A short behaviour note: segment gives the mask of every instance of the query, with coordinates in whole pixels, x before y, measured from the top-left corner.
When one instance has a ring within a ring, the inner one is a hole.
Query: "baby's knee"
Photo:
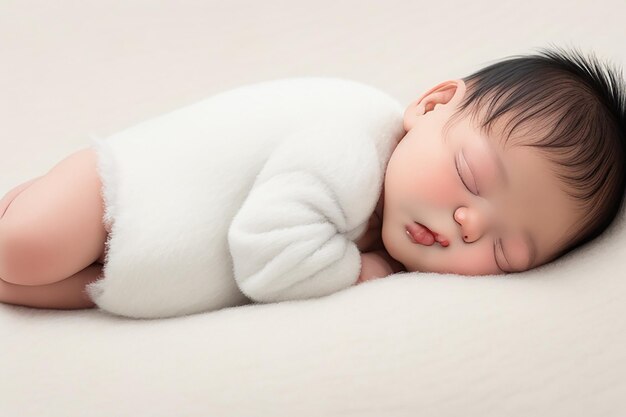
[[[33,182],[37,181],[41,177],[37,177],[19,185],[8,192],[0,201],[0,223],[8,209],[13,200],[24,190],[30,186]]]
[[[0,223],[6,212],[9,206],[15,197],[17,193],[16,194],[15,189],[14,189],[5,194],[5,195],[0,201]]]

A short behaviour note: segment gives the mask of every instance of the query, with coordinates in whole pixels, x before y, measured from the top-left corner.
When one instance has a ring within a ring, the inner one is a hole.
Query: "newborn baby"
[[[240,87],[120,132],[66,158],[45,175],[11,190],[0,203],[0,302],[46,308],[99,308],[121,316],[149,318],[182,315],[244,304],[324,296],[359,283],[405,271],[484,275],[524,271],[548,263],[597,237],[612,223],[623,201],[625,185],[625,89],[616,71],[580,54],[546,50],[539,54],[505,59],[462,79],[447,80],[429,89],[406,107],[380,90],[349,80],[309,77],[278,80]]]

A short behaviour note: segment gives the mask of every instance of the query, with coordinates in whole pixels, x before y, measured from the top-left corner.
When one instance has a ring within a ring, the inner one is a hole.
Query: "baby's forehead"
[[[503,151],[516,147],[537,145],[550,137],[559,125],[559,119],[553,115],[533,114],[524,109],[512,107],[506,112],[494,115],[487,115],[485,110],[481,111],[464,112],[458,116],[458,120],[467,127],[473,130],[476,134],[486,138],[492,144]]]
[[[489,160],[495,160],[501,171],[506,171],[504,166],[507,162],[511,163],[510,158],[518,159],[516,155],[524,154],[532,157],[533,166],[540,165],[551,178],[561,178],[563,174],[568,172],[566,167],[561,164],[557,163],[553,155],[554,151],[542,146],[541,141],[545,141],[547,135],[554,131],[554,126],[543,118],[544,122],[531,120],[527,117],[525,123],[519,121],[514,126],[515,120],[504,115],[490,124],[486,124],[474,116],[468,115],[462,115],[454,125],[459,140],[470,152],[474,151],[478,155]],[[533,169],[529,165],[528,169]]]
[[[558,189],[566,194],[573,191],[570,185],[563,181],[563,178],[572,174],[572,168],[565,165],[560,160],[559,156],[555,154],[555,149],[542,146],[546,141],[551,139],[547,135],[554,131],[554,126],[539,122],[535,123],[530,122],[525,124],[520,124],[512,130],[510,126],[493,125],[492,129],[476,127],[485,145],[485,150],[497,154],[499,158],[494,158],[497,164],[501,165],[501,170],[522,177],[537,171],[541,171],[542,184],[535,184],[540,188],[548,182],[558,185]],[[576,203],[572,201],[572,207],[577,207]]]

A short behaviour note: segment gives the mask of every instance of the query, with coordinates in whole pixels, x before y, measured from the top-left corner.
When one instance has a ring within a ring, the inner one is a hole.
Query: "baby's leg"
[[[98,279],[102,270],[102,264],[95,263],[88,267],[68,278],[52,284],[36,286],[29,286],[13,284],[4,281],[0,279],[0,302],[11,304],[38,308],[55,309],[86,309],[95,307],[94,303],[88,296],[85,290],[86,285]]]
[[[96,168],[96,153],[89,148],[74,153],[55,166],[45,175],[37,179],[18,193],[8,205],[0,221],[0,279],[11,284],[34,286],[51,284],[73,276],[102,258],[107,234],[102,221],[104,209],[100,192],[101,184]]]
[[[42,177],[39,177],[28,181],[16,187],[7,193],[0,201],[0,219],[1,219],[13,200],[25,189],[29,187],[32,183]]]

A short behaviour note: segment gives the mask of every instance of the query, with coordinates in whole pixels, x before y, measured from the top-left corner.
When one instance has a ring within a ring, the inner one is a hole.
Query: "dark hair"
[[[506,144],[518,128],[516,146],[531,146],[536,148],[554,164],[554,172],[560,179],[568,196],[574,200],[583,214],[583,221],[577,226],[573,225],[559,243],[559,251],[552,256],[553,260],[596,238],[611,224],[621,209],[626,191],[626,90],[620,70],[599,63],[594,55],[587,57],[575,50],[568,52],[557,47],[552,50],[545,48],[535,55],[513,56],[484,68],[463,79],[467,86],[466,94],[452,120],[468,110],[475,121],[479,119],[481,129],[489,135],[498,119],[504,126],[501,132]]]

